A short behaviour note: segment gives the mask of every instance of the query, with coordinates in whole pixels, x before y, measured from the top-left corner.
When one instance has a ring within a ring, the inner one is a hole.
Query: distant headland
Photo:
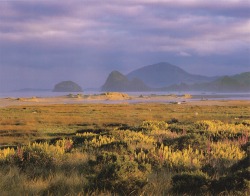
[[[83,91],[81,87],[82,86],[80,86],[74,82],[72,81],[63,81],[59,83],[54,86],[53,92],[81,92]]]

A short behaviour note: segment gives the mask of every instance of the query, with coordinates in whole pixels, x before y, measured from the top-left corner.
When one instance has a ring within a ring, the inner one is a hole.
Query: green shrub
[[[229,140],[240,139],[245,138],[246,134],[243,134],[249,132],[250,129],[249,128],[246,124],[232,124],[224,123],[218,120],[203,120],[201,121],[197,121],[194,125],[194,126],[199,132],[204,134],[211,138],[214,141],[218,141],[224,139],[231,139]]]
[[[250,120],[244,120],[240,123],[244,125],[244,126],[248,126],[249,128],[250,124]]]
[[[118,153],[118,151],[122,152],[120,151],[124,151],[128,150],[128,144],[126,142],[120,141],[116,141],[112,142],[108,144],[104,144],[99,148],[103,150],[113,151],[117,151]]]
[[[250,156],[248,153],[248,156],[234,164],[235,165],[232,165],[230,169],[231,169],[232,173],[233,172],[246,169],[249,167],[250,167]]]
[[[163,141],[164,145],[170,146],[174,149],[177,150],[182,150],[188,148],[189,146],[193,148],[193,149],[197,149],[205,151],[207,147],[207,138],[198,134],[189,134],[173,139],[166,139]]]
[[[167,123],[170,124],[174,124],[179,122],[179,120],[175,118],[170,119]]]
[[[242,150],[245,150],[243,151],[247,152],[247,154],[250,154],[250,141],[248,141],[248,142],[241,146]]]
[[[163,121],[143,121],[142,126],[141,124],[141,128],[142,128],[144,133],[150,133],[151,131],[162,130],[167,130],[168,126],[168,123],[167,123]]]
[[[174,193],[191,194],[200,194],[204,191],[208,189],[209,181],[208,177],[203,173],[201,172],[197,172],[193,173],[185,173],[174,175],[172,178],[172,189]]]
[[[20,148],[15,155],[14,154],[10,160],[10,163],[18,167],[22,171],[26,173],[29,177],[34,178],[38,176],[44,176],[48,175],[50,171],[54,169],[54,165],[52,156],[49,155],[42,150],[41,149],[33,150],[26,148],[28,149],[22,149]]]
[[[222,192],[225,191],[241,191],[241,192],[245,191],[249,191],[250,185],[249,181],[250,179],[250,173],[249,169],[246,169],[246,170],[235,172],[237,173],[227,175],[227,176],[222,177],[217,180],[212,181],[210,189],[213,194],[217,194]]]
[[[143,166],[145,165],[139,165],[136,161],[131,160],[126,156],[116,154],[118,153],[103,152],[102,154],[97,156],[95,161],[90,162],[91,171],[92,175],[89,176],[89,183],[88,190],[107,190],[118,193],[123,195],[127,195],[132,193],[136,194],[147,182],[147,174],[150,172],[146,170],[150,168]]]
[[[215,175],[217,172],[217,168],[212,166],[211,164],[208,164],[204,165],[201,169],[201,171],[207,174],[211,177]]]

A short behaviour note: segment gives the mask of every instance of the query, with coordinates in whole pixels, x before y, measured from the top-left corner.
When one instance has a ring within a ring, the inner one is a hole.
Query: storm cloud
[[[116,70],[126,73],[142,66],[165,61],[179,66],[192,73],[207,75],[222,75],[239,73],[250,70],[250,12],[250,1],[244,0],[223,0],[219,1],[191,0],[178,0],[174,1],[166,0],[128,0],[124,1],[106,0],[96,0],[86,1],[74,0],[46,1],[35,0],[31,1],[0,1],[0,91],[11,90],[28,87],[33,88],[52,88],[54,84],[62,80],[73,80],[78,83],[84,88],[101,86],[110,71]]]

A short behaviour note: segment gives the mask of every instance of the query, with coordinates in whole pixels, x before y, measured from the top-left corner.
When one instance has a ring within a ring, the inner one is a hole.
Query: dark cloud
[[[74,79],[84,87],[101,86],[109,72],[115,69],[126,73],[142,66],[164,61],[178,65],[190,72],[208,75],[220,75],[237,73],[250,70],[249,47],[250,24],[249,11],[250,5],[248,1],[230,0],[226,1],[181,0],[172,1],[136,0],[120,1],[110,0],[104,1],[100,0],[84,1],[76,0],[70,1],[0,1],[0,90],[32,86],[43,86],[47,88],[60,80],[69,79]]]
[[[14,12],[15,14],[12,15],[4,18],[4,19],[12,21],[20,21],[22,22],[36,20],[40,20],[44,18],[45,17],[58,17],[68,15],[73,11],[70,8],[70,6],[66,6],[63,2],[59,3],[55,1],[10,1],[9,6],[8,8]]]
[[[175,17],[180,13],[185,13],[192,14],[194,13],[200,15],[209,15],[213,17],[216,16],[237,17],[241,17],[245,18],[250,16],[249,10],[250,6],[250,2],[245,0],[239,1],[227,1],[223,0],[219,1],[205,1],[201,0],[193,1],[188,1],[182,0],[184,1],[162,1],[154,6],[157,8],[152,11],[155,11],[159,16],[168,17]]]

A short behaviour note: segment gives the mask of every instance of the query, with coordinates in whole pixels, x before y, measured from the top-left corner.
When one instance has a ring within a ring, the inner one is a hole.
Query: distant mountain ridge
[[[238,74],[231,76],[223,76],[211,82],[201,83],[190,84],[190,85],[184,83],[177,85],[173,85],[160,89],[163,91],[203,91],[222,92],[250,92],[250,72],[243,72],[245,73]]]
[[[176,66],[168,63],[159,63],[142,67],[129,73],[125,75],[117,71],[114,71],[110,73],[105,83],[101,88],[102,91],[167,91],[205,91],[228,92],[232,91],[237,92],[241,92],[250,91],[250,72],[246,72],[239,74],[231,76],[211,77],[199,75],[191,74]]]
[[[215,77],[211,77],[192,74],[191,74],[176,66],[165,62],[155,64],[146,66],[133,71],[126,75],[129,79],[137,78],[141,80],[147,85],[154,88],[160,88],[160,87],[183,83],[190,84],[194,83],[207,82],[211,81],[215,79]]]

